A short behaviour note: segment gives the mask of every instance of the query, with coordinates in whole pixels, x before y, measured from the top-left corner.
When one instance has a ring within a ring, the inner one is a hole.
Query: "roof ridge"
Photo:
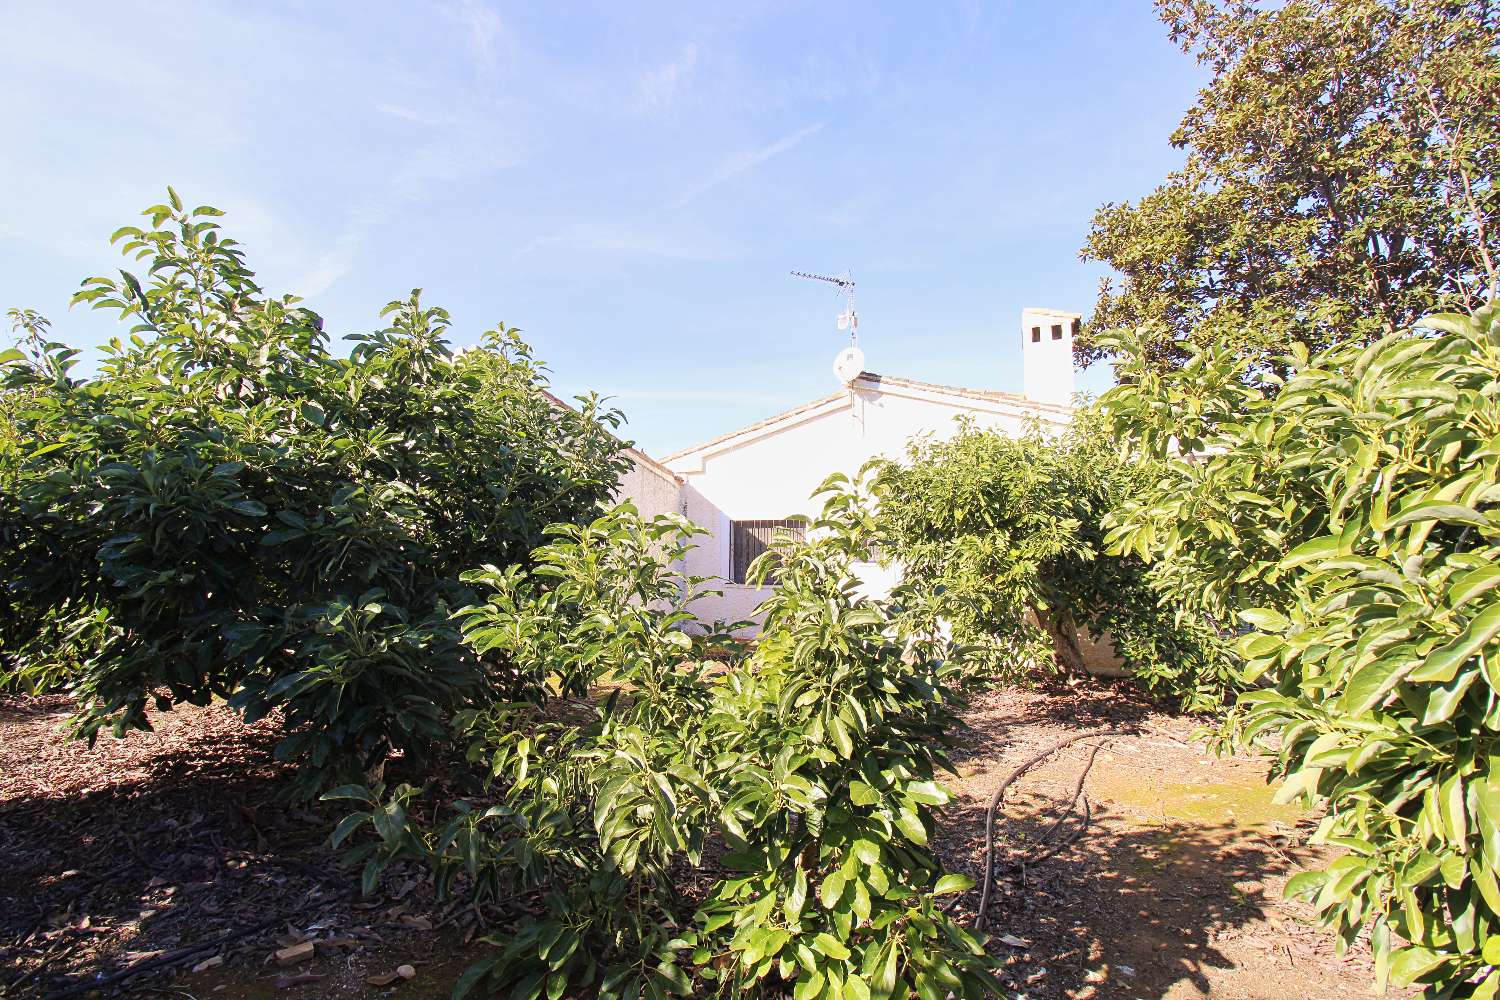
[[[974,389],[864,371],[853,382],[865,381],[932,390],[995,402],[1002,402],[1041,412],[1062,415],[1071,415],[1075,408],[1070,405],[1047,403],[1029,399],[1021,394],[996,390]],[[838,399],[844,393],[836,392],[778,413],[686,448],[680,449],[663,457],[662,462],[667,463],[748,433],[764,428]]]
[[[835,392],[777,413],[771,416],[717,436],[701,443],[674,452],[662,458],[663,463],[670,462],[676,459],[745,433],[753,431],[793,416],[804,411],[829,403],[839,398],[843,393]],[[870,373],[862,373],[858,378],[864,378]]]

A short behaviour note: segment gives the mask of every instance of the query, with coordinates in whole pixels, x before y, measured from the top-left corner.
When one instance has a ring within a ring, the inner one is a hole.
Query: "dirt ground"
[[[463,905],[435,903],[420,871],[395,871],[371,899],[358,896],[356,876],[339,868],[324,839],[340,812],[329,807],[286,804],[275,797],[285,769],[273,760],[274,722],[245,728],[225,708],[187,709],[154,718],[156,732],[102,738],[92,751],[63,737],[67,700],[8,698],[0,707],[0,997],[165,996],[245,1000],[329,997],[444,998],[459,972],[487,950],[474,939],[482,917]],[[998,829],[1004,878],[990,911],[993,945],[1017,997],[1267,1000],[1302,996],[1333,1000],[1368,996],[1369,956],[1359,949],[1339,960],[1326,933],[1306,925],[1306,907],[1279,899],[1287,877],[1328,857],[1300,846],[1307,817],[1272,803],[1260,762],[1210,757],[1191,739],[1195,722],[1155,711],[1122,688],[1052,693],[1000,691],[979,695],[966,713],[953,802],[943,818],[939,847],[953,869],[978,876],[983,866],[984,812],[993,791],[1017,763],[1064,735],[1129,724],[1142,734],[1111,741],[1098,756],[1085,786],[1094,822],[1077,842],[1041,864],[1014,867],[1069,797],[1092,741],[1076,744],[1011,787]],[[104,981],[132,963],[170,960],[199,945],[201,949],[122,984]],[[971,919],[978,890],[957,900],[958,913]]]
[[[1085,782],[1093,823],[1074,845],[1037,866],[1007,866],[991,914],[992,948],[1007,961],[1006,978],[1018,998],[1129,998],[1253,1000],[1368,998],[1374,977],[1366,942],[1335,958],[1332,936],[1309,924],[1311,907],[1281,898],[1287,878],[1306,868],[1323,866],[1337,855],[1303,846],[1312,820],[1295,807],[1275,805],[1262,760],[1211,757],[1193,736],[1199,722],[1153,710],[1148,702],[1123,687],[1062,693],[1004,690],[977,695],[965,715],[957,779],[948,782],[960,799],[948,808],[942,850],[951,868],[982,879],[985,813],[994,792],[1014,768],[1065,735],[1137,726],[1139,735],[1076,743],[1022,777],[1007,792],[996,834],[1003,860],[1024,858],[1068,801],[1095,742],[1105,742]]]

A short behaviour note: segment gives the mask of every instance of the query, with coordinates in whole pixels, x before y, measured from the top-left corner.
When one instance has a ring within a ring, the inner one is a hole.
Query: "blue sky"
[[[614,396],[646,450],[660,455],[832,391],[838,303],[825,287],[790,278],[788,270],[851,271],[858,281],[862,344],[871,370],[945,383],[1020,391],[1019,309],[1030,304],[1088,311],[1102,270],[1076,259],[1096,205],[1140,196],[1181,160],[1166,139],[1203,81],[1201,70],[1169,43],[1147,0],[1088,2],[722,4],[414,3],[10,2],[0,48],[0,307],[29,306],[50,315],[60,340],[91,346],[120,331],[102,315],[66,307],[79,280],[117,265],[106,237],[173,184],[188,201],[218,205],[268,291],[303,294],[337,335],[374,329],[379,307],[416,286],[453,313],[457,343],[470,343],[499,320],[522,328],[565,396],[594,389]],[[1081,383],[1097,392],[1109,376],[1095,369]]]

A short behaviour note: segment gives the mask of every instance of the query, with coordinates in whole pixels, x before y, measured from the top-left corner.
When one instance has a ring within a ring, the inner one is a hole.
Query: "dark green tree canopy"
[[[1011,680],[1048,670],[1054,662],[1073,674],[1085,672],[1085,654],[1078,641],[1079,629],[1108,638],[1137,680],[1194,708],[1217,706],[1226,689],[1226,660],[1211,621],[1177,614],[1148,577],[1147,563],[1132,555],[1106,554],[1104,518],[1149,482],[1149,469],[1126,462],[1091,410],[1080,410],[1068,430],[1057,432],[1036,425],[1017,437],[967,426],[949,440],[919,439],[911,443],[904,463],[881,463],[874,484],[879,503],[873,526],[886,552],[897,553],[905,572],[902,605],[913,632],[951,631],[971,672],[988,679]]]
[[[454,352],[447,341],[448,313],[422,304],[417,291],[384,309],[387,328],[355,337],[348,357],[333,352],[320,318],[291,297],[266,297],[209,206],[188,210],[175,194],[147,211],[149,227],[123,227],[113,238],[143,269],[88,279],[75,299],[118,314],[131,327],[109,344],[97,375],[79,377],[75,350],[49,341],[45,321],[33,313],[13,312],[25,346],[0,356],[0,680],[63,676],[80,701],[82,731],[145,725],[145,705],[230,697],[252,718],[279,708],[292,730],[282,752],[307,759],[315,769],[380,761],[391,747],[413,750],[443,734],[442,715],[493,685],[510,683],[501,665],[483,663],[459,645],[449,612],[469,599],[459,575],[477,565],[523,563],[552,523],[590,521],[614,490],[621,465],[614,413],[561,407],[548,395],[543,370],[514,330],[500,326],[472,350]]]
[[[1104,356],[1097,334],[1112,328],[1148,326],[1159,332],[1147,345],[1157,364],[1179,364],[1185,359],[1178,340],[1232,342],[1253,355],[1269,354],[1292,339],[1317,349],[1346,340],[1367,341],[1405,327],[1439,302],[1474,309],[1492,294],[1500,251],[1500,193],[1492,183],[1500,157],[1500,4],[1490,0],[1300,0],[1271,7],[1246,0],[1157,0],[1158,11],[1174,39],[1214,74],[1171,138],[1187,154],[1185,164],[1140,201],[1105,205],[1097,212],[1082,257],[1110,264],[1120,279],[1105,283],[1077,351],[1083,364]]]

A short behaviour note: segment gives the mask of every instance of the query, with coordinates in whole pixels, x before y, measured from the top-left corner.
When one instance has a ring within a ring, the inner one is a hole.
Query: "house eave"
[[[1015,394],[950,386],[893,376],[864,372],[851,384],[850,389],[825,396],[666,456],[661,460],[680,475],[700,471],[706,457],[850,406],[852,391],[865,390],[933,402],[956,401],[966,408],[987,410],[1008,415],[1037,418],[1056,425],[1066,424],[1074,412],[1074,407],[1040,402]]]

